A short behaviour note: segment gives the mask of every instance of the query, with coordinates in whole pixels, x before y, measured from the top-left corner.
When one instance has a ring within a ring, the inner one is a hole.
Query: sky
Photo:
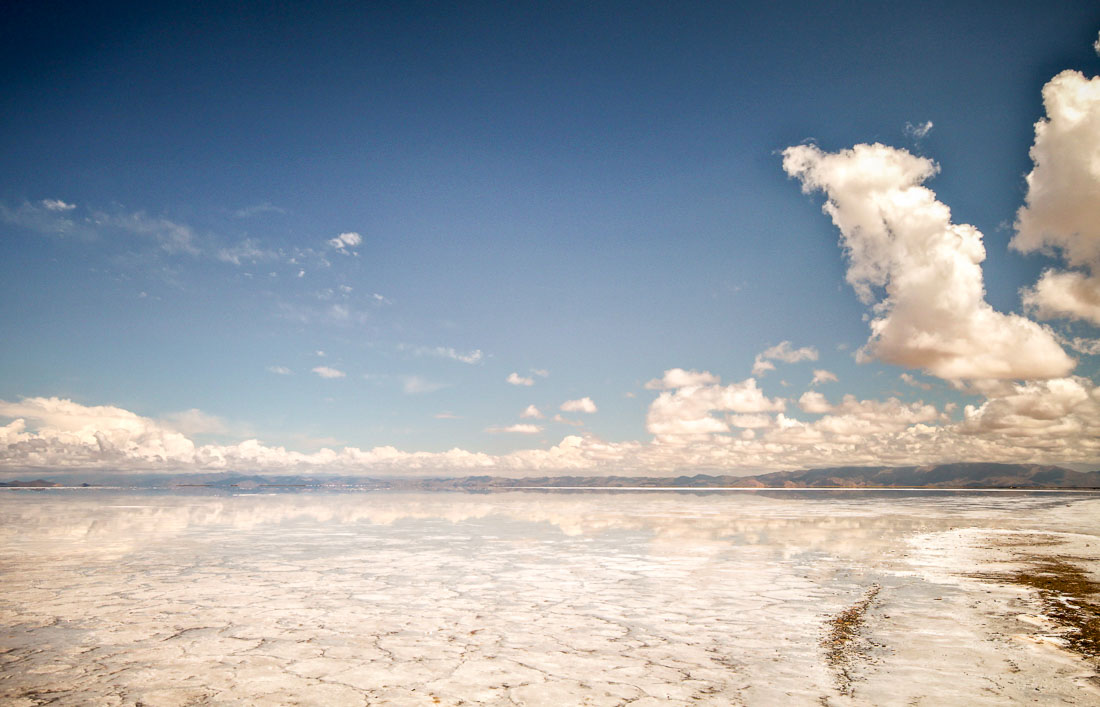
[[[1100,6],[1070,2],[815,3],[419,3],[34,3],[4,8],[0,28],[0,338],[0,474],[13,478],[32,472],[245,472],[333,474],[739,474],[824,466],[1010,461],[1100,468]]]

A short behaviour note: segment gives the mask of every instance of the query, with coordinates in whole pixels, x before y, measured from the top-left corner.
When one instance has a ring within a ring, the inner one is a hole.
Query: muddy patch
[[[851,695],[853,691],[853,684],[856,679],[855,668],[858,664],[870,661],[873,644],[863,634],[867,613],[878,597],[881,587],[877,584],[873,584],[867,590],[862,599],[831,619],[827,625],[827,634],[822,641],[822,646],[826,649],[825,658],[834,676],[834,681],[839,692],[844,695]]]

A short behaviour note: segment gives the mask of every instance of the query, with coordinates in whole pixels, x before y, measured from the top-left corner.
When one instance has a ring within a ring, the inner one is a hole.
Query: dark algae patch
[[[1037,590],[1041,601],[1044,615],[1061,626],[1061,630],[1057,635],[1069,650],[1094,661],[1100,660],[1100,582],[1091,579],[1082,567],[1072,561],[1095,562],[1085,558],[1077,558],[1066,555],[1032,555],[1022,558],[1028,565],[1023,569],[1012,572],[971,575],[983,579],[1011,583]],[[1063,540],[1047,535],[1040,535],[1022,541],[1018,539],[996,544],[1011,547],[1050,547],[1063,544]]]
[[[1100,659],[1100,583],[1089,578],[1080,567],[1063,558],[1037,558],[1031,566],[1006,577],[1009,581],[1038,590],[1043,604],[1044,614],[1062,624],[1067,630],[1062,636],[1070,649],[1093,660]]]
[[[827,625],[828,632],[821,645],[826,649],[825,658],[834,674],[838,690],[845,695],[852,695],[852,684],[855,679],[852,670],[856,659],[868,660],[869,642],[861,636],[866,614],[882,588],[877,584],[872,584],[862,599],[830,620]]]

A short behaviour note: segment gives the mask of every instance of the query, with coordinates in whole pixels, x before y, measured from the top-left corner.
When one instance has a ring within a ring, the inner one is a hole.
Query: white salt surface
[[[1024,561],[997,537],[1059,537],[1063,551],[1088,570],[1100,555],[1100,498],[1091,495],[874,493],[516,492],[487,494],[295,493],[243,495],[49,490],[0,492],[0,702],[7,705],[370,704],[615,705],[1100,704],[1094,665],[1064,650],[1032,590],[969,577],[979,570],[999,571]],[[834,617],[860,601],[875,584],[880,587],[842,664],[829,660],[824,644]]]

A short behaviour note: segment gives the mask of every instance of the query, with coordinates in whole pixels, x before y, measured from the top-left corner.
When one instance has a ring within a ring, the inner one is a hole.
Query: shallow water
[[[1100,555],[1100,497],[1085,494],[897,492],[507,492],[486,494],[314,492],[236,495],[218,492],[53,489],[0,492],[0,699],[6,704],[462,704],[933,704],[1100,703],[1093,666],[1056,646],[1033,591],[968,577],[978,569],[1023,561],[989,538],[1045,534],[1089,569]],[[880,586],[842,663],[829,659],[824,643],[834,618],[859,601]]]

